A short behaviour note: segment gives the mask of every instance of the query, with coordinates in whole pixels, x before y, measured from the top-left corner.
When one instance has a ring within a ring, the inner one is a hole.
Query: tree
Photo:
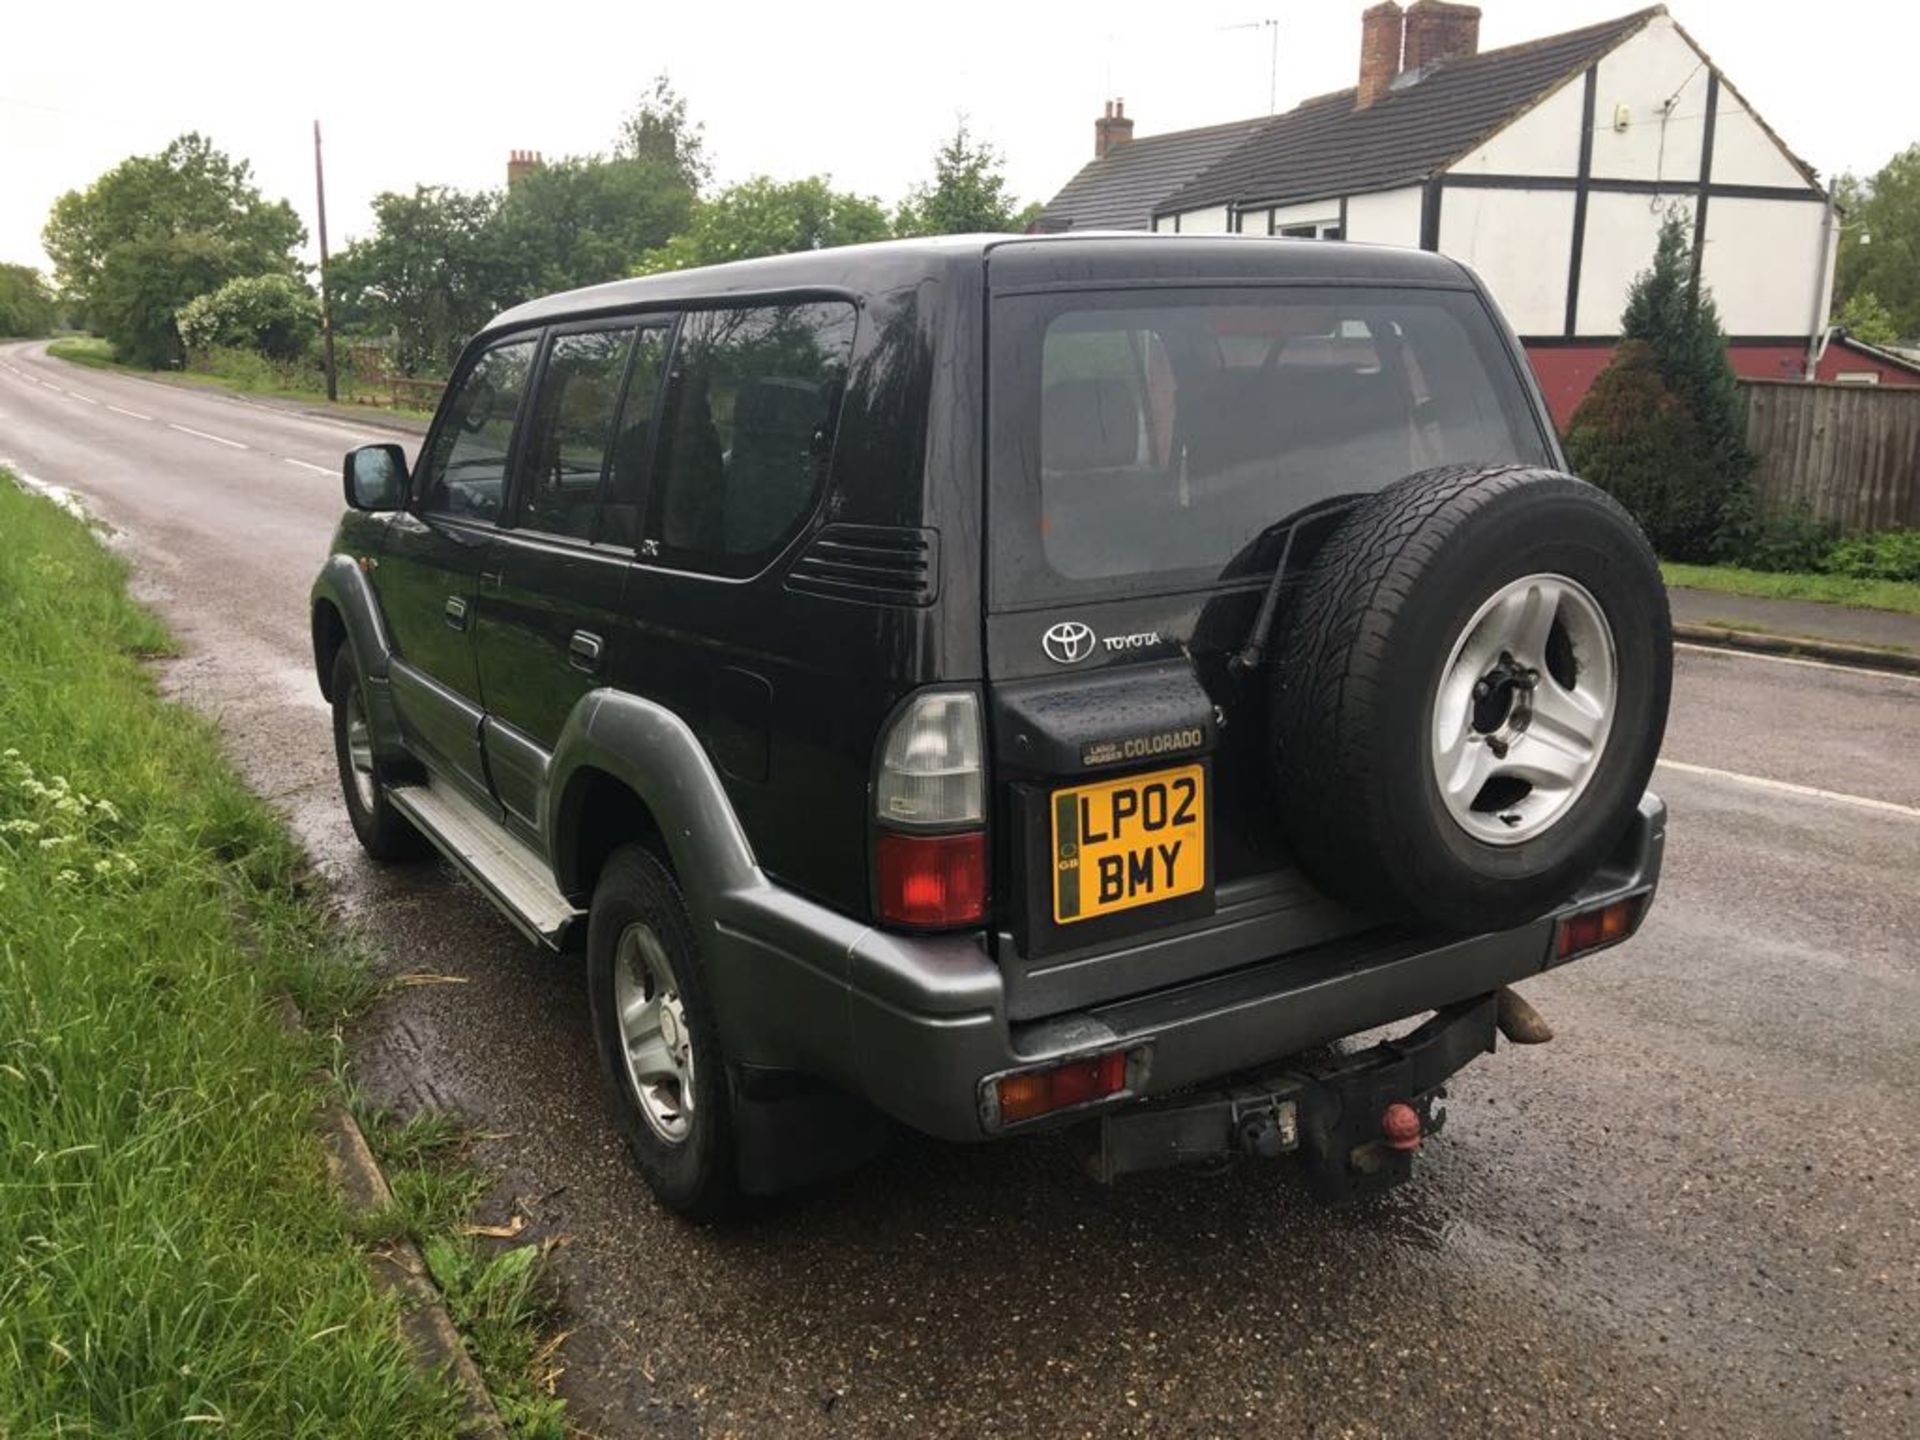
[[[501,309],[525,296],[521,274],[508,256],[497,221],[500,201],[495,193],[422,186],[409,195],[385,192],[374,199],[375,234],[348,246],[333,260],[330,275],[338,323],[343,327],[394,334],[398,342],[398,362],[404,373],[446,374],[464,343]]]
[[[157,155],[129,157],[84,190],[70,191],[56,202],[42,236],[65,298],[129,360],[155,366],[178,359],[181,350],[172,317],[181,306],[236,276],[298,272],[293,253],[306,234],[286,201],[266,202],[252,183],[248,163],[233,160],[195,132],[176,139]]]
[[[978,233],[1021,229],[1031,216],[1032,206],[1022,210],[1007,190],[1002,157],[991,146],[975,142],[963,117],[957,122],[955,132],[935,155],[933,182],[913,188],[896,213],[894,231],[901,236]]]
[[[695,194],[678,168],[667,159],[588,156],[546,164],[507,189],[498,216],[502,254],[522,295],[534,295],[604,282],[630,275],[644,252],[664,244],[689,223]]]
[[[57,307],[51,291],[40,271],[24,265],[0,264],[0,337],[38,337],[53,330],[57,317]]]
[[[1694,279],[1688,221],[1676,210],[1662,224],[1652,266],[1634,280],[1622,320],[1623,342],[1571,421],[1566,449],[1576,469],[1628,505],[1659,552],[1682,561],[1721,558],[1746,544],[1752,531],[1752,498],[1748,482],[1755,462],[1745,443],[1745,412],[1712,297]],[[1641,474],[1644,463],[1664,468],[1664,475]],[[1648,434],[1659,438],[1649,450]]]
[[[673,172],[691,194],[698,195],[710,180],[710,166],[705,154],[704,126],[687,119],[687,102],[673,88],[664,73],[655,77],[651,88],[623,123],[615,147],[616,157],[661,165]]]
[[[1856,290],[1833,317],[1833,323],[1844,329],[1849,335],[1870,345],[1888,346],[1898,344],[1902,337],[1893,316],[1871,290]]]
[[[878,200],[833,190],[825,175],[784,183],[759,175],[697,204],[689,228],[641,257],[634,273],[644,274],[743,259],[887,239],[890,232],[887,218]]]
[[[1897,339],[1920,340],[1920,144],[1914,144],[1898,154],[1868,180],[1845,174],[1835,186],[1835,199],[1845,214],[1836,263],[1835,306],[1842,311],[1862,292],[1873,294],[1888,313]]]
[[[320,312],[317,298],[304,282],[282,274],[236,278],[188,303],[176,316],[178,330],[188,350],[203,350],[222,346],[249,349],[272,359],[289,360],[303,356],[318,333]]]

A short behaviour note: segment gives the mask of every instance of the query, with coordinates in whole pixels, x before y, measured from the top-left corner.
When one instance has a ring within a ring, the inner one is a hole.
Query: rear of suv
[[[958,1141],[1075,1124],[1096,1176],[1226,1154],[1298,1154],[1329,1195],[1404,1179],[1445,1079],[1496,1040],[1545,1034],[1511,984],[1633,933],[1658,882],[1665,810],[1645,789],[1664,728],[1671,660],[1666,598],[1645,541],[1613,501],[1568,475],[1515,341],[1470,271],[1436,255],[1322,242],[1112,237],[975,237],[852,248],[617,283],[508,311],[467,348],[415,467],[389,445],[346,458],[348,512],[314,593],[314,644],[352,823],[377,858],[440,849],[542,945],[584,952],[609,1096],[641,1170],[665,1204],[698,1215],[853,1163],[897,1120]],[[1333,1056],[1327,1042],[1418,1017],[1410,1034]]]

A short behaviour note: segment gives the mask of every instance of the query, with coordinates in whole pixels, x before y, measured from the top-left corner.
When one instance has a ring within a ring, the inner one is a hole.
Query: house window
[[[1343,229],[1337,221],[1323,221],[1284,226],[1279,228],[1277,232],[1280,236],[1288,238],[1338,240],[1343,238]]]

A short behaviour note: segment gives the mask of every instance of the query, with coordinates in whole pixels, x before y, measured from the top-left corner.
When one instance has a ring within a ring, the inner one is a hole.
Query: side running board
[[[585,917],[556,888],[547,865],[537,853],[510,834],[492,815],[450,785],[430,778],[425,784],[392,787],[387,797],[448,859],[468,876],[528,937],[555,948],[563,948],[571,925]]]

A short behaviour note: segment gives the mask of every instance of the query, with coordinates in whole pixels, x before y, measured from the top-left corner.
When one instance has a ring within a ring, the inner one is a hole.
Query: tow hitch
[[[1433,1103],[1444,1097],[1443,1082],[1480,1054],[1494,1051],[1499,1004],[1494,993],[1442,1009],[1413,1033],[1316,1067],[1286,1070],[1224,1089],[1179,1095],[1110,1114],[1084,1127],[1087,1168],[1095,1179],[1108,1184],[1122,1174],[1237,1156],[1272,1158],[1296,1153],[1307,1168],[1308,1183],[1322,1198],[1337,1199],[1384,1189],[1411,1177],[1413,1156],[1425,1136],[1439,1132],[1445,1116]]]

